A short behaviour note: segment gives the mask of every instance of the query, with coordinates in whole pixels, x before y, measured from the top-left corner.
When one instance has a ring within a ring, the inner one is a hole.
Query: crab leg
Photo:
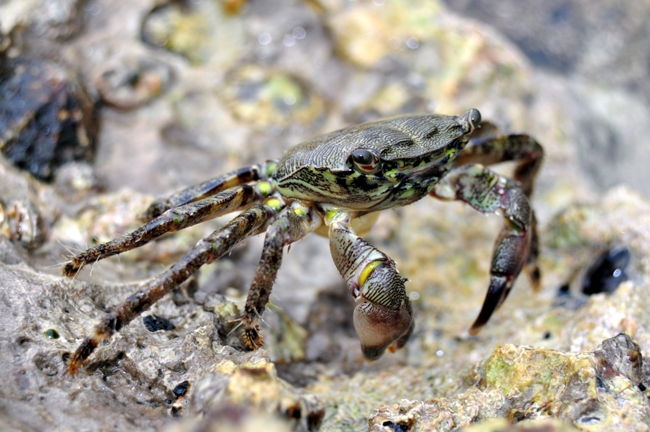
[[[227,189],[249,182],[268,179],[275,170],[278,161],[269,161],[264,164],[257,164],[242,168],[185,189],[174,194],[164,199],[157,200],[148,207],[144,216],[147,221],[159,216],[169,209],[185,205],[205,198],[216,194]]]
[[[192,251],[163,273],[151,280],[141,289],[136,293],[132,295],[112,313],[108,315],[95,328],[92,335],[85,339],[74,355],[68,367],[68,371],[73,376],[81,365],[101,342],[109,338],[136,317],[167,294],[176,288],[202,266],[214,261],[230,251],[236,245],[250,236],[262,233],[269,220],[278,212],[274,205],[257,204],[244,211],[227,224],[207,237],[199,241]]]
[[[290,206],[283,209],[267,230],[261,258],[249,290],[243,314],[241,319],[244,326],[244,336],[246,344],[251,348],[256,349],[262,346],[262,338],[259,332],[258,322],[264,311],[283,258],[283,247],[291,244],[299,240],[320,226],[322,221],[316,210],[297,201],[293,201]],[[279,202],[275,204],[278,209],[284,205],[278,197],[267,200],[267,205],[271,204],[274,199]]]
[[[413,330],[413,314],[410,301],[406,293],[405,284],[406,279],[400,276],[392,259],[356,235],[351,229],[351,220],[354,215],[347,212],[332,210],[327,213],[326,222],[329,226],[330,249],[335,265],[345,280],[357,304],[354,311],[354,325],[360,340],[363,354],[369,361],[380,358],[387,348],[392,352],[403,347],[408,340]]]
[[[528,135],[506,135],[504,136],[473,139],[463,151],[456,162],[456,166],[474,163],[489,165],[507,161],[519,161],[514,173],[514,179],[521,182],[521,189],[529,198],[532,191],[534,179],[541,165],[543,158],[543,148],[538,142]]]
[[[491,268],[491,282],[483,305],[479,315],[470,330],[470,334],[477,334],[487,322],[493,313],[502,303],[510,291],[528,256],[531,248],[533,215],[528,199],[517,183],[493,172],[479,164],[463,166],[453,170],[431,191],[431,195],[440,199],[464,201],[479,211],[486,213],[503,212],[506,222],[496,241]]]
[[[72,276],[79,272],[85,265],[141,246],[169,232],[174,232],[219,216],[229,213],[268,196],[272,190],[270,183],[266,182],[260,182],[253,186],[247,185],[240,185],[201,200],[168,210],[164,213],[131,233],[106,243],[100,244],[77,255],[64,266],[62,271],[64,276]]]

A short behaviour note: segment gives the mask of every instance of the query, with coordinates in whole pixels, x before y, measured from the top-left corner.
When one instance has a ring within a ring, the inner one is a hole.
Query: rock
[[[109,105],[117,109],[127,111],[149,102],[169,89],[173,82],[173,73],[170,65],[144,54],[122,52],[104,63],[99,65],[94,73],[94,83],[102,100]]]
[[[94,105],[88,97],[74,73],[70,70],[57,64],[41,59],[22,57],[3,61],[0,65],[0,148],[5,157],[19,167],[28,171],[39,179],[48,181],[52,179],[57,169],[66,163],[77,161],[90,161],[94,158],[95,142],[98,126]]]
[[[26,1],[16,1],[4,2],[0,7],[0,33],[8,34],[17,29],[23,27],[27,27],[27,32],[32,34],[36,37],[62,41],[72,38],[80,31],[83,20],[83,2],[79,0],[55,0],[51,1],[30,0]]]
[[[266,350],[247,353],[222,345],[215,321],[220,317],[190,305],[176,306],[172,300],[154,308],[167,316],[193,316],[190,327],[183,326],[172,331],[152,333],[138,320],[130,331],[115,339],[111,346],[99,349],[85,371],[72,378],[66,371],[66,365],[79,342],[77,336],[92,328],[99,306],[110,304],[110,288],[70,281],[36,272],[22,261],[16,261],[17,252],[5,237],[0,237],[0,295],[2,299],[2,325],[5,330],[0,356],[13,359],[0,374],[8,383],[3,389],[4,405],[14,413],[40,413],[36,416],[20,415],[10,417],[11,424],[20,429],[42,429],[66,423],[65,418],[75,418],[76,427],[96,429],[106,422],[106,413],[95,408],[103,405],[117,414],[109,420],[112,425],[123,430],[163,425],[168,415],[189,417],[193,423],[200,416],[208,416],[226,409],[244,409],[252,415],[258,411],[268,416],[279,415],[294,423],[294,430],[316,430],[322,421],[324,410],[316,397],[293,387],[278,378]],[[122,293],[134,287],[122,286],[111,289]],[[124,411],[124,405],[133,407]]]
[[[162,47],[187,58],[193,63],[202,64],[208,63],[210,67],[227,68],[236,60],[245,43],[243,20],[236,14],[230,14],[225,4],[212,2],[181,3],[169,1],[161,4],[149,12],[143,21],[142,30],[142,41],[157,47]]]
[[[403,400],[392,406],[376,410],[369,419],[369,430],[391,430],[389,425],[399,425],[404,430],[453,430],[485,418],[504,417],[514,422],[550,417],[560,419],[579,428],[563,427],[572,430],[586,428],[602,430],[643,430],[650,415],[650,408],[646,401],[645,388],[639,388],[642,359],[638,346],[626,335],[622,333],[604,342],[591,353],[570,354],[552,350],[521,347],[507,345],[497,348],[482,366],[478,373],[480,378],[477,384],[455,397],[434,399],[425,402]],[[628,404],[635,405],[636,409],[628,411]]]

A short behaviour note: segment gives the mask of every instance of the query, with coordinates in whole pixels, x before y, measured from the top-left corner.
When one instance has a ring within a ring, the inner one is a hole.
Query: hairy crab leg
[[[164,296],[175,289],[203,265],[212,262],[227,253],[236,245],[250,236],[263,232],[268,222],[278,212],[274,207],[264,204],[256,204],[240,214],[227,224],[207,237],[199,241],[195,247],[177,263],[155,278],[151,280],[141,289],[136,293],[132,295],[113,312],[105,317],[95,328],[92,335],[84,340],[75,353],[68,367],[69,372],[73,377],[78,369],[100,343],[110,337]]]
[[[319,227],[322,223],[322,219],[315,209],[298,201],[293,201],[290,205],[282,210],[277,217],[267,229],[262,254],[249,290],[243,314],[241,320],[244,326],[244,338],[248,347],[256,349],[262,346],[262,338],[259,332],[258,322],[264,311],[267,304],[283,258],[283,248],[299,240]],[[272,199],[268,199],[267,205],[271,204]],[[277,202],[281,202],[281,198],[277,198]],[[280,204],[276,204],[280,209]]]
[[[506,222],[496,241],[492,260],[490,285],[480,313],[470,329],[470,334],[477,334],[490,318],[493,313],[504,301],[527,259],[531,248],[533,212],[528,199],[518,183],[501,176],[478,164],[461,166],[453,170],[431,191],[431,195],[439,199],[464,201],[477,210],[487,214],[502,211]]]
[[[62,269],[63,275],[68,276],[73,276],[81,270],[85,265],[141,246],[169,232],[177,231],[242,208],[251,203],[268,197],[272,191],[272,185],[268,182],[259,182],[254,185],[240,185],[201,200],[168,210],[160,216],[147,223],[129,234],[106,243],[100,244],[73,257]]]
[[[472,163],[479,163],[485,165],[489,165],[507,161],[514,161],[518,163],[514,173],[514,179],[521,183],[521,187],[526,196],[530,197],[532,193],[534,180],[541,166],[544,154],[543,147],[533,138],[527,135],[505,135],[496,137],[491,136],[479,137],[471,140],[468,146],[464,149],[456,163],[456,166]],[[537,261],[539,254],[539,243],[535,216],[533,212],[531,226],[531,245],[526,264],[526,270],[534,290],[539,292],[541,276]],[[496,130],[489,123],[485,130]],[[480,133],[483,128],[474,130]]]
[[[375,360],[382,356],[387,347],[392,353],[405,345],[413,331],[413,314],[412,307],[405,288],[406,279],[400,276],[394,261],[389,257],[356,235],[351,228],[351,220],[355,215],[343,211],[331,210],[327,212],[326,223],[329,227],[330,248],[335,265],[346,282],[357,304],[353,314],[354,325],[360,340],[363,354],[368,360]]]
[[[276,169],[277,161],[269,161],[263,164],[257,164],[242,168],[185,189],[178,192],[164,199],[160,199],[151,204],[146,211],[144,216],[147,221],[159,216],[169,209],[185,205],[208,197],[235,186],[255,181],[268,179]]]

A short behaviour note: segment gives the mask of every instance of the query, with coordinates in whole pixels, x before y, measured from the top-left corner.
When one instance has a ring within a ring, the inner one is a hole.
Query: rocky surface
[[[26,55],[59,63],[76,72],[90,99],[100,106],[95,160],[56,166],[47,185],[0,159],[0,347],[1,367],[0,418],[14,430],[261,430],[393,430],[612,430],[647,430],[650,419],[648,400],[650,337],[650,248],[650,205],[641,172],[650,149],[638,127],[649,120],[642,69],[629,67],[625,75],[616,73],[622,51],[587,49],[587,55],[571,57],[571,46],[563,45],[557,61],[541,63],[529,46],[554,47],[553,37],[531,43],[534,24],[568,33],[576,26],[539,17],[553,16],[551,8],[528,16],[514,5],[508,11],[526,19],[502,22],[489,17],[508,15],[497,7],[473,18],[493,22],[511,41],[492,27],[459,15],[474,2],[458,2],[453,13],[441,2],[426,0],[363,1],[323,0],[208,1],[199,2],[18,0],[0,4],[0,60]],[[535,296],[523,276],[504,305],[478,337],[466,334],[485,295],[492,246],[501,222],[498,217],[485,217],[462,205],[426,199],[404,208],[383,213],[368,240],[392,256],[406,277],[416,313],[416,332],[405,349],[371,364],[363,361],[352,325],[352,300],[331,262],[327,240],[312,235],[289,249],[264,318],[267,349],[245,353],[233,330],[260,253],[261,239],[253,239],[206,268],[147,312],[173,325],[171,330],[150,331],[140,317],[97,351],[74,379],[64,372],[67,361],[94,324],[136,289],[140,282],[158,273],[229,218],[219,218],[93,266],[74,279],[62,279],[58,269],[68,256],[95,242],[106,241],[140,225],[139,217],[153,198],[238,167],[276,157],[294,143],[351,123],[412,111],[462,113],[474,106],[505,131],[530,133],[544,145],[547,156],[532,200],[541,226],[543,284]],[[584,296],[581,282],[591,262],[604,251],[623,247],[630,253],[625,282],[611,292]],[[615,47],[619,40],[640,56],[624,64],[635,65],[645,56],[644,33],[633,26],[650,8],[640,4],[610,16],[630,25],[606,26]],[[590,23],[610,10],[602,3],[587,9],[580,0],[551,2],[561,12],[569,9],[569,22]],[[588,32],[583,47],[598,47],[597,36]],[[624,180],[640,190],[610,186]]]
[[[74,72],[66,69],[53,62],[21,56],[3,61],[0,76],[0,149],[8,160],[42,180],[51,181],[57,169],[66,164],[75,161],[91,161],[94,156],[94,147],[97,130],[96,110],[81,86]]]

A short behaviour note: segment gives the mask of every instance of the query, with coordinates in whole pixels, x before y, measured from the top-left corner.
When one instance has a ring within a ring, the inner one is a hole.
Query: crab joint
[[[273,191],[273,187],[271,183],[267,181],[261,181],[257,183],[256,187],[258,192],[260,196],[265,198],[269,196],[270,196]]]
[[[281,210],[286,205],[283,200],[277,197],[273,196],[268,198],[267,198],[264,203],[264,204],[272,209],[277,212]]]

